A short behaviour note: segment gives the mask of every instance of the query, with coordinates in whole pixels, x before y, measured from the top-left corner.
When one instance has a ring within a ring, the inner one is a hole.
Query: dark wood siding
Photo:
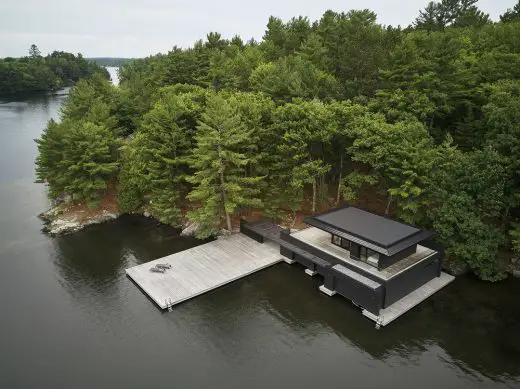
[[[378,283],[360,275],[340,265],[331,268],[328,282],[324,285],[331,285],[337,293],[350,300],[373,314],[378,315],[383,304],[384,294],[384,286]]]
[[[389,279],[386,283],[386,292],[384,304],[384,307],[387,307],[434,278],[438,276],[438,271],[440,259],[437,252],[430,257],[412,266],[401,273]]]

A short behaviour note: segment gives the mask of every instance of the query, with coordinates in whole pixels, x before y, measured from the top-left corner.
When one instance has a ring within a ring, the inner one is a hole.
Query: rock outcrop
[[[60,236],[76,232],[88,226],[107,222],[118,218],[120,214],[103,210],[98,210],[94,212],[82,212],[75,209],[72,211],[62,204],[40,214],[39,217],[46,223],[42,230],[52,236]]]

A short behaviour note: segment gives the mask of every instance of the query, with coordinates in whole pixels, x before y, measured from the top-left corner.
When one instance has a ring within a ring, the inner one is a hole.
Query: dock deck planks
[[[273,242],[266,242],[262,244],[240,233],[223,238],[143,264],[127,269],[126,273],[162,310],[175,305],[258,271],[282,261],[282,257],[279,252],[279,245]],[[150,268],[159,263],[171,264],[172,268],[163,273],[150,272]]]

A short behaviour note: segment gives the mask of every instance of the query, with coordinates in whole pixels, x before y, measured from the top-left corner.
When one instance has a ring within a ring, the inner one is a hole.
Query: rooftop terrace
[[[423,246],[418,245],[415,253],[400,261],[384,269],[380,270],[363,262],[352,259],[348,250],[334,245],[331,241],[331,234],[316,227],[310,227],[293,233],[292,232],[291,236],[305,243],[331,255],[342,261],[383,279],[387,280],[395,276],[407,268],[427,258],[436,252]]]

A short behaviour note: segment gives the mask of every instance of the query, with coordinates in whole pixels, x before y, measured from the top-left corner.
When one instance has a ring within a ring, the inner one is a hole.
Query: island
[[[381,25],[371,10],[326,11],[318,21],[299,16],[286,20],[270,16],[262,40],[225,37],[214,31],[188,48],[173,47],[170,51],[125,63],[119,70],[120,86],[116,88],[98,74],[78,82],[70,93],[59,121],[51,121],[38,141],[37,178],[48,185],[49,196],[58,204],[48,225],[72,223],[76,229],[95,220],[115,217],[125,213],[146,215],[173,227],[189,227],[197,237],[206,238],[238,231],[241,221],[270,220],[286,228],[301,229],[313,216],[344,205],[355,206],[421,229],[434,231],[437,242],[445,247],[444,268],[455,274],[469,271],[485,281],[500,281],[510,274],[519,275],[520,233],[519,171],[520,53],[520,6],[509,9],[496,22],[478,8],[475,1],[431,2],[407,28]],[[359,249],[347,237],[349,251],[370,263],[385,264],[392,260]]]

